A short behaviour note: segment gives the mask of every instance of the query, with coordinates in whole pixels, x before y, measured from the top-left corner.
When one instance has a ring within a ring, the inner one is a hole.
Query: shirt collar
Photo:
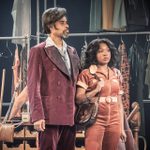
[[[52,46],[53,46],[60,50],[60,49],[54,42],[51,37],[49,37],[46,39],[46,43],[45,48]],[[62,46],[63,51],[67,50],[67,45],[65,41],[63,39],[63,48]]]

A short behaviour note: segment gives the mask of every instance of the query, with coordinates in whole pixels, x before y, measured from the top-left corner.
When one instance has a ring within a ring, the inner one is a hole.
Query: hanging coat
[[[130,105],[129,107],[130,102],[129,89],[129,82],[130,72],[130,68],[129,64],[126,50],[125,45],[123,41],[121,41],[120,45],[119,43],[119,47],[118,49],[120,53],[121,58],[120,65],[120,70],[122,74],[123,79],[123,83],[122,83],[124,94],[123,93],[122,98],[124,109],[127,115],[129,115],[129,109]]]
[[[130,66],[130,76],[131,74],[130,81],[130,91],[131,101],[136,101],[138,102],[140,106],[141,118],[141,122],[140,135],[145,135],[145,128],[144,111],[144,107],[143,103],[144,95],[144,80],[145,72],[146,60],[146,56],[144,50],[139,44],[136,40],[132,45],[129,50],[129,56],[128,54]]]
[[[101,2],[102,4],[101,0],[91,0],[90,16],[90,20],[89,31],[92,32],[97,32],[101,30],[101,22],[102,18],[101,17],[102,13],[101,8],[102,10],[102,6]]]

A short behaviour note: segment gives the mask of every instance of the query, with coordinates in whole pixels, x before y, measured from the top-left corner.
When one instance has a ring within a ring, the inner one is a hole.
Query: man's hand
[[[35,122],[34,123],[34,129],[38,131],[44,131],[45,129],[45,121],[46,120],[43,119],[39,120]]]
[[[124,130],[122,130],[121,133],[120,137],[123,142],[127,142],[126,141],[127,136]]]

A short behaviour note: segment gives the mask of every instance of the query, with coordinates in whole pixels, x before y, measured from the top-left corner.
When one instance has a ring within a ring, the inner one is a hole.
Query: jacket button
[[[54,71],[57,70],[55,67],[53,69]]]
[[[59,96],[57,96],[57,99],[61,99],[61,97]]]
[[[59,82],[58,80],[57,85],[60,85],[60,81]]]

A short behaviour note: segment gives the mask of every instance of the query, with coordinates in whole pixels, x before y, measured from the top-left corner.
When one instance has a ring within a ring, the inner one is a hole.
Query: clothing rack
[[[150,35],[150,31],[140,31],[138,32],[106,32],[92,33],[69,33],[69,37],[86,36],[84,37],[89,36],[93,36],[108,35]],[[44,39],[49,35],[45,34],[40,33],[39,35],[41,36],[33,35],[29,36],[33,39],[40,38],[40,39]]]
[[[150,33],[150,31],[141,31],[143,32],[140,31],[138,32],[106,32],[92,33],[70,33],[69,36],[93,36],[108,35],[140,35],[145,34],[149,35]]]
[[[27,39],[29,37],[27,36],[17,36],[13,37],[0,37],[0,40],[5,40],[18,39]]]
[[[26,44],[27,44],[27,59],[28,59],[30,47],[30,36],[15,36],[11,37],[0,37],[0,40],[6,40],[19,39],[24,39]]]
[[[16,36],[12,37],[0,37],[0,40],[6,40],[19,39],[24,39],[26,44],[27,44],[27,59],[28,59],[30,47],[30,36]],[[11,104],[8,102],[4,103],[3,102],[2,106],[8,106]]]
[[[150,99],[146,99],[148,100],[143,100],[144,103],[147,104],[145,103],[150,103]]]
[[[150,31],[140,31],[138,32],[107,32],[91,33],[71,33],[70,32],[69,37],[86,36],[93,36],[108,35],[150,35]],[[0,37],[0,40],[4,40],[19,39],[25,39],[27,44],[27,49],[28,49],[27,53],[27,57],[29,56],[30,44],[30,39],[37,39],[38,37],[42,38],[46,38],[48,36],[45,34],[41,34],[42,36],[33,35],[27,36],[23,36],[7,37]],[[3,103],[3,106],[9,106],[9,103]],[[143,102],[147,103],[150,103],[150,100],[146,100]]]

